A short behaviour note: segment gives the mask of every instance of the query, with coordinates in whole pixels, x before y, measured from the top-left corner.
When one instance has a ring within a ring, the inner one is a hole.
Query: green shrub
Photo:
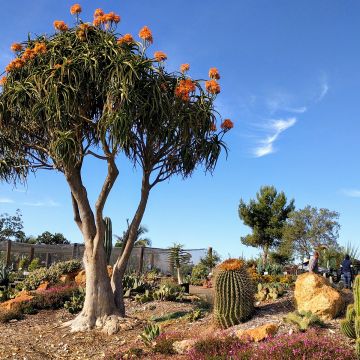
[[[29,263],[29,259],[26,257],[22,257],[24,258],[21,258],[18,264],[18,268],[19,270],[23,270],[26,269]]]
[[[201,286],[206,279],[209,273],[209,268],[204,264],[200,262],[200,263],[194,266],[192,270],[191,277],[191,284],[197,286]]]
[[[40,259],[38,258],[34,258],[30,263],[28,267],[28,271],[31,272],[32,272],[40,267]]]
[[[69,260],[71,261],[60,262],[52,265],[48,268],[43,267],[35,270],[30,273],[21,283],[17,284],[17,288],[20,290],[35,290],[43,282],[47,281],[51,284],[55,284],[59,281],[60,277],[64,274],[71,273],[81,268],[81,262],[78,260]],[[28,267],[30,268],[31,263]]]
[[[64,308],[68,310],[71,314],[75,314],[81,311],[83,307],[85,299],[85,289],[84,289],[80,287],[80,288],[73,292],[72,296],[71,296],[70,300],[66,301],[64,305]]]

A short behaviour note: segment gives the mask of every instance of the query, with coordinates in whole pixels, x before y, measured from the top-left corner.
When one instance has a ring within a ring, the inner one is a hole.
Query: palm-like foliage
[[[141,225],[140,225],[137,231],[136,235],[136,239],[134,245],[134,246],[139,247],[145,246],[143,247],[151,246],[152,243],[150,238],[144,236],[148,231],[148,230],[145,226]],[[123,247],[124,243],[127,241],[129,233],[129,229],[125,230],[127,231],[124,231],[122,236],[114,235],[116,239],[115,247]]]

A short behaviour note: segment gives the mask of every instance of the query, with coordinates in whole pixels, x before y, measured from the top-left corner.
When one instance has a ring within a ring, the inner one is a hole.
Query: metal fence
[[[41,264],[48,267],[53,263],[74,259],[82,259],[84,252],[84,244],[57,245],[31,244],[15,242],[9,240],[0,242],[0,256],[3,257],[7,265],[16,268],[21,258],[26,258],[30,261],[35,258],[39,258]],[[169,255],[169,249],[165,249],[149,247],[134,247],[131,254],[128,264],[128,271],[133,271],[144,272],[155,268],[159,269],[162,273],[167,274],[171,272],[168,261]],[[190,263],[195,265],[199,263],[200,259],[206,255],[208,249],[185,249],[191,256]],[[114,247],[111,254],[110,261],[110,265],[114,265],[122,249]]]

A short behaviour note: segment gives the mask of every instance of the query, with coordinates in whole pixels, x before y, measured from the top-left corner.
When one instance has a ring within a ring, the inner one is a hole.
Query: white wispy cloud
[[[5,203],[9,204],[10,203],[14,203],[14,200],[13,200],[9,198],[0,198],[0,203]]]
[[[296,101],[293,95],[289,93],[282,91],[274,91],[265,98],[265,103],[270,113],[273,114],[280,111],[284,112],[295,113],[304,113],[308,110],[306,106],[295,106],[294,104]]]
[[[342,189],[341,192],[343,194],[346,196],[356,198],[360,198],[360,190],[358,189]]]
[[[60,204],[52,200],[48,200],[46,201],[28,202],[24,202],[23,204],[27,206],[38,207],[59,207],[60,205]]]
[[[297,120],[293,117],[285,119],[270,120],[269,124],[265,125],[265,129],[267,130],[268,134],[265,139],[260,140],[257,147],[253,151],[253,155],[256,157],[260,157],[271,154],[271,153],[275,152],[274,143],[278,138],[280,134],[289,128],[295,125]]]
[[[328,80],[326,75],[323,75],[321,79],[320,88],[320,92],[317,99],[318,102],[322,101],[328,92],[329,91],[329,87]]]

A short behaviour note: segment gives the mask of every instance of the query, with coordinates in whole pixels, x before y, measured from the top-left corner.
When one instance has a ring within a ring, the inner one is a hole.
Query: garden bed
[[[187,355],[169,355],[153,354],[148,351],[139,337],[147,321],[151,318],[160,318],[170,313],[190,311],[196,306],[190,303],[184,303],[164,301],[154,301],[144,304],[139,304],[134,301],[127,300],[128,315],[139,320],[135,328],[110,336],[97,331],[82,333],[69,333],[67,328],[60,327],[62,323],[74,317],[65,310],[43,310],[34,315],[26,315],[24,320],[15,321],[5,324],[0,324],[0,359],[26,359],[30,360],[57,359],[103,359],[108,355],[116,353],[120,354],[131,348],[143,348],[146,354],[143,359],[188,359]],[[216,335],[226,336],[240,329],[245,329],[261,325],[265,323],[274,322],[280,324],[279,333],[285,334],[296,330],[293,326],[285,323],[281,320],[289,311],[293,311],[292,292],[280,299],[262,304],[257,307],[255,315],[250,321],[226,330],[219,330],[213,324],[211,315],[192,323],[185,317],[181,317],[165,321],[159,323],[163,331],[167,333],[175,333],[184,339],[206,337]],[[319,330],[319,333],[325,333],[338,338],[341,346],[350,345],[349,340],[341,335],[339,329],[339,320],[335,320],[328,323],[328,328]]]

